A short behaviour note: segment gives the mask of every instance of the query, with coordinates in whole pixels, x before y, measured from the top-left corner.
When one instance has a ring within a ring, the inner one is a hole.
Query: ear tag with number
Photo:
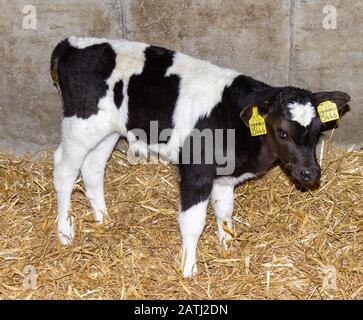
[[[259,114],[257,105],[256,107],[255,105],[252,110],[252,116],[250,120],[249,121],[249,125],[251,133],[252,136],[256,136],[265,135],[267,132],[265,121],[263,117]]]
[[[327,101],[320,103],[317,109],[322,123],[328,122],[339,119],[339,115],[338,110],[336,104],[330,101]]]

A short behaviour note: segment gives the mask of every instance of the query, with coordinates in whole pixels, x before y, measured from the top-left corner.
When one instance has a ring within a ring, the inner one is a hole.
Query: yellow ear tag
[[[51,76],[54,82],[58,82],[59,79],[57,70],[53,68],[52,70],[51,68]]]
[[[325,101],[320,104],[317,109],[322,123],[328,122],[339,119],[339,115],[338,110],[336,104],[330,101]]]
[[[256,136],[265,135],[267,132],[265,121],[263,117],[259,114],[257,105],[256,107],[255,105],[252,110],[252,116],[250,120],[249,121],[249,125],[251,133],[252,136]]]

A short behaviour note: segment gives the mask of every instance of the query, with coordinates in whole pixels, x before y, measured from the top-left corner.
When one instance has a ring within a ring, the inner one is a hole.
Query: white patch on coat
[[[93,149],[89,152],[83,163],[81,170],[82,176],[86,191],[86,195],[90,202],[94,212],[94,218],[96,223],[101,224],[104,222],[104,216],[107,215],[107,209],[104,196],[104,182],[105,168],[108,160],[119,138],[119,133],[114,133],[104,139]]]
[[[167,71],[166,76],[177,75],[180,77],[180,86],[179,95],[173,115],[173,123],[174,127],[168,145],[172,151],[176,152],[183,144],[188,135],[191,133],[199,119],[209,116],[213,109],[222,99],[223,92],[225,87],[231,85],[234,79],[240,74],[236,71],[219,67],[214,65],[207,61],[196,59],[176,51],[173,64]]]
[[[218,178],[215,181],[219,184],[223,185],[227,185],[234,186],[247,180],[248,180],[252,179],[256,177],[256,175],[251,173],[245,173],[238,177],[227,176]]]
[[[62,122],[62,139],[61,146],[58,148],[54,158],[54,185],[57,193],[58,213],[58,232],[60,240],[63,245],[68,245],[72,242],[75,232],[71,216],[69,214],[71,204],[70,199],[74,185],[84,161],[91,150],[92,150],[103,140],[108,136],[115,132],[118,124],[115,120],[115,109],[107,110],[101,110],[95,115],[93,115],[87,119],[82,119],[75,116],[64,118]]]
[[[116,111],[111,109],[101,109],[97,114],[93,115],[86,119],[78,118],[77,116],[69,117],[64,118],[62,122],[62,141],[70,141],[74,144],[78,144],[87,148],[93,148],[101,141],[106,137],[111,134],[118,131],[119,124],[115,118],[117,115]]]
[[[197,273],[196,256],[197,245],[199,238],[202,233],[205,226],[206,221],[207,207],[209,200],[207,200],[195,205],[185,211],[180,213],[178,217],[178,220],[182,237],[183,245],[181,261],[181,266],[183,273],[183,277],[191,277]]]
[[[144,51],[150,45],[143,43],[124,40],[112,40],[110,43],[117,54],[116,59],[116,66],[111,78],[114,78],[114,83],[109,86],[112,88],[112,97],[113,95],[113,89],[116,82],[122,79],[123,83],[123,101],[119,111],[120,134],[127,137],[127,132],[126,125],[128,121],[128,104],[129,100],[128,93],[128,87],[131,76],[135,75],[139,75],[142,73],[145,63],[145,56]]]
[[[91,46],[104,43],[109,43],[110,40],[104,38],[84,37],[78,37],[72,36],[68,38],[68,42],[74,47],[79,49],[83,49],[88,47]]]
[[[287,104],[292,117],[292,120],[297,122],[301,125],[305,127],[306,127],[311,123],[312,119],[316,117],[316,114],[315,109],[311,103],[309,102],[305,104],[300,104],[296,102],[294,103]]]

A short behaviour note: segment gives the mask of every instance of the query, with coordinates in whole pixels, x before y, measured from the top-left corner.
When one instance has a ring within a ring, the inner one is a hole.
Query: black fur
[[[52,67],[55,68],[59,76],[59,84],[62,95],[64,107],[64,117],[69,117],[76,116],[80,118],[86,119],[98,112],[98,103],[101,98],[105,96],[108,89],[106,81],[110,76],[116,65],[116,54],[110,45],[106,43],[91,46],[84,49],[78,49],[69,45],[68,41],[64,41],[54,50],[52,61]]]
[[[114,87],[114,100],[115,104],[118,109],[121,107],[123,100],[124,97],[123,92],[124,85],[122,80],[121,80],[117,82]]]
[[[127,125],[128,130],[139,128],[149,134],[150,121],[158,121],[158,129],[160,133],[163,129],[173,128],[172,117],[178,97],[179,93],[180,78],[176,75],[165,76],[167,70],[173,63],[174,52],[163,48],[151,46],[145,50],[145,63],[143,71],[140,75],[135,75],[130,78],[128,89],[129,103],[129,119]]]
[[[71,46],[67,39],[66,39],[62,41],[61,41],[52,52],[51,61],[51,68],[50,68],[53,81],[57,83],[59,81],[58,68],[58,63],[59,59],[63,54],[63,53],[71,48]]]
[[[215,166],[211,165],[198,165],[190,164],[184,165],[179,165],[180,183],[180,202],[181,210],[185,211],[202,201],[207,200],[211,192],[213,184],[213,180],[216,173]]]

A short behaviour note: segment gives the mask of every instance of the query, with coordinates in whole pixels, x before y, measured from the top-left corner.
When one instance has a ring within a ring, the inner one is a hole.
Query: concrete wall
[[[264,1],[260,0],[90,0],[11,0],[0,0],[0,58],[0,148],[20,153],[34,151],[58,144],[61,109],[59,98],[48,74],[50,53],[57,42],[70,35],[95,36],[114,38],[124,37],[133,40],[139,40],[181,51],[245,73],[274,85],[296,85],[315,90],[345,90],[352,95],[351,111],[344,116],[336,133],[336,141],[343,145],[363,145],[363,5],[361,0],[319,0],[315,1],[293,0]],[[37,30],[27,30],[23,29],[23,8],[27,5],[34,5],[37,10]],[[327,30],[323,28],[324,8],[329,3],[337,8],[337,29]]]
[[[339,89],[345,91],[351,95],[350,112],[346,113],[340,122],[339,128],[335,133],[335,142],[347,146],[354,144],[358,146],[363,146],[363,0],[322,0],[316,1],[296,0],[292,9],[292,40],[290,82],[293,85],[305,87],[315,90],[335,90]],[[337,30],[324,30],[322,22],[322,9],[328,3],[337,7]]]

